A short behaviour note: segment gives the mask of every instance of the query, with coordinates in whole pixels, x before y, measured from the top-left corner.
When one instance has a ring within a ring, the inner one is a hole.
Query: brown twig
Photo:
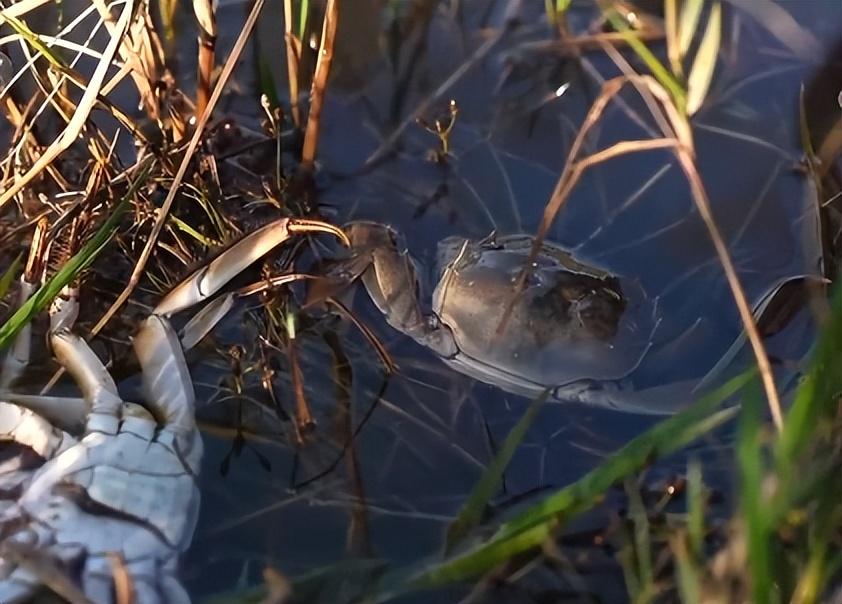
[[[299,167],[303,171],[312,173],[314,164],[320,128],[320,119],[323,106],[332,59],[335,39],[339,16],[339,2],[335,0],[328,0],[326,8],[319,50],[311,91],[310,105],[302,152],[301,163]]]
[[[304,379],[299,359],[296,339],[294,329],[289,329],[288,332],[286,352],[290,366],[290,374],[291,384],[295,401],[295,422],[299,438],[303,438],[315,428],[316,423],[309,406],[304,389]]]

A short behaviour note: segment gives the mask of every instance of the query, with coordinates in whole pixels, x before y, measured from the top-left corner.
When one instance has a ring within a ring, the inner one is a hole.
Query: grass
[[[541,413],[545,396],[531,403],[477,481],[447,532],[442,554],[399,568],[375,559],[350,559],[306,574],[291,582],[295,596],[303,601],[334,588],[338,597],[363,596],[373,602],[456,585],[476,591],[501,579],[516,581],[523,568],[549,557],[574,519],[598,506],[622,484],[625,505],[618,557],[631,601],[819,603],[842,578],[842,413],[842,290],[834,297],[809,367],[786,412],[778,400],[769,362],[729,252],[711,215],[705,187],[696,168],[693,119],[703,109],[716,74],[728,14],[718,2],[664,0],[664,49],[647,44],[616,3],[600,2],[598,9],[630,52],[598,39],[623,75],[608,82],[583,123],[542,220],[536,248],[586,170],[636,152],[667,150],[682,169],[717,250],[760,368],[744,372],[688,408],[639,435],[571,484],[542,494],[539,502],[488,519],[508,465]],[[42,36],[28,26],[24,2],[3,17],[16,39],[34,58],[24,69],[45,88],[28,107],[21,103],[9,117],[16,129],[13,151],[4,163],[0,210],[11,213],[26,202],[27,187],[85,190],[84,201],[77,208],[56,203],[45,209],[58,232],[75,219],[90,221],[80,247],[0,329],[1,349],[69,283],[77,279],[117,241],[132,253],[133,270],[127,286],[91,331],[94,336],[133,299],[142,298],[138,285],[154,281],[145,271],[178,275],[164,258],[175,257],[188,266],[219,243],[217,232],[237,219],[223,214],[223,182],[199,161],[211,119],[264,4],[258,0],[217,78],[214,70],[217,54],[208,44],[201,55],[195,119],[174,125],[163,116],[177,114],[152,92],[166,80],[159,42],[143,3],[127,0],[96,23],[109,31],[104,50],[83,49],[97,61],[88,79],[73,68],[72,45],[51,45],[65,35]],[[342,25],[341,2],[327,2],[314,75],[300,74],[305,40],[319,25],[311,2],[285,0],[285,59],[256,53],[265,108],[279,149],[282,123],[280,99],[288,101],[291,123],[305,134],[299,166],[310,177],[316,166],[322,107],[328,93],[335,38]],[[648,468],[729,424],[738,424],[731,458],[738,472],[737,505],[725,524],[711,514],[702,463],[690,461],[683,510],[664,527],[661,510],[647,501],[640,483]],[[116,141],[103,134],[91,118],[95,110],[109,113],[121,127],[122,136],[136,137],[140,127],[111,103],[110,94],[128,75],[161,142],[127,169],[115,158]],[[660,128],[657,138],[623,141],[607,149],[592,149],[587,137],[626,88],[634,88]],[[370,165],[390,151],[407,128],[493,50],[506,32],[489,30],[473,56],[401,122],[370,157]],[[802,104],[802,130],[811,176],[819,180],[839,146],[832,142],[813,149]],[[216,596],[213,602],[262,602],[286,592],[276,576],[262,586]],[[576,5],[566,0],[545,0],[546,20],[568,37],[566,16]],[[303,404],[305,391],[294,346],[277,338],[274,347],[291,358],[297,399]],[[217,25],[211,2],[194,2],[206,42],[215,37]],[[282,176],[279,152],[273,171],[282,211],[296,207]],[[37,141],[35,123],[48,112],[61,124],[51,141]],[[180,3],[160,2],[166,40],[172,41]],[[287,63],[288,99],[276,93],[270,61]],[[0,299],[13,287],[20,256],[0,274]],[[144,219],[140,218],[155,186],[166,192]],[[300,105],[299,85],[312,82],[310,106]],[[66,79],[83,91],[77,101],[64,93]],[[186,211],[188,199],[200,197],[201,212]],[[18,161],[25,171],[15,177],[12,167]],[[67,170],[76,163],[86,170]]]
[[[37,315],[44,311],[63,288],[78,278],[81,274],[96,258],[113,237],[129,205],[130,200],[144,184],[152,168],[150,163],[139,173],[117,205],[111,210],[110,214],[97,231],[82,247],[75,255],[71,258],[23,304],[22,304],[0,328],[0,350],[7,348],[13,341],[16,334]]]

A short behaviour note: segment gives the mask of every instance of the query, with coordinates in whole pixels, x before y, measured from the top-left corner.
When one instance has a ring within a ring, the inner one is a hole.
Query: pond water
[[[426,272],[423,293],[430,300],[436,243],[450,234],[474,237],[535,231],[577,132],[603,81],[620,73],[603,52],[561,53],[546,25],[540,3],[466,2],[451,11],[446,4],[433,6],[427,23],[404,21],[401,34],[379,32],[371,25],[388,10],[373,2],[343,16],[335,76],[327,98],[320,149],[319,200],[324,212],[341,220],[364,218],[387,222],[403,233],[410,251]],[[298,451],[280,443],[250,442],[271,464],[270,472],[247,450],[226,465],[231,444],[208,437],[202,519],[184,569],[196,594],[211,594],[257,578],[267,562],[293,576],[353,555],[372,555],[401,565],[441,552],[444,533],[486,465],[529,401],[454,373],[408,338],[391,331],[364,296],[358,294],[355,308],[386,344],[402,371],[384,384],[374,351],[351,328],[337,327],[354,376],[348,399],[336,396],[329,349],[317,338],[305,339],[305,378],[318,423],[313,443]],[[776,37],[735,3],[726,5],[726,31],[716,76],[704,107],[693,120],[699,167],[715,216],[750,300],[756,302],[784,278],[823,274],[816,192],[798,166],[801,156],[797,96],[842,34],[840,8],[819,2],[779,4],[809,36]],[[699,378],[716,364],[740,333],[740,324],[722,270],[680,168],[667,151],[624,156],[586,173],[553,225],[548,238],[611,270],[635,278],[660,304],[663,322],[649,355],[635,376],[642,388]],[[577,479],[658,418],[563,404],[546,404],[509,467],[496,512]],[[554,592],[561,602],[577,585],[611,601],[623,594],[622,576],[608,554],[592,553],[579,578],[533,574],[534,591],[502,590],[491,598],[509,602]],[[610,106],[587,145],[591,152],[627,138],[647,138],[657,127],[631,89]],[[657,465],[649,481],[684,473],[688,457],[703,460],[706,481],[723,491],[727,508],[731,474],[728,430]],[[804,312],[768,343],[784,384],[812,337]],[[429,160],[439,141],[411,119],[419,107],[426,119],[444,114],[450,98],[460,107],[445,162]],[[652,391],[652,411],[671,411],[680,405],[672,394]],[[582,28],[594,13],[573,3],[570,28]],[[457,593],[448,591],[416,601],[456,601]],[[264,53],[279,42],[263,31]],[[336,456],[351,432],[357,435],[343,456]],[[745,366],[744,353],[735,358],[735,367]],[[309,478],[333,466],[327,474],[309,483]],[[822,92],[837,95],[832,82]],[[243,10],[236,2],[222,10]]]
[[[245,374],[243,392],[234,396],[229,361],[218,351],[239,343],[256,360],[257,308],[246,305],[191,359],[205,434],[201,518],[181,571],[194,600],[258,584],[267,565],[293,577],[350,557],[374,557],[398,565],[416,564],[441,552],[445,532],[498,447],[531,401],[460,375],[410,339],[390,329],[372,304],[358,291],[353,308],[385,344],[401,370],[387,380],[374,350],[356,330],[337,319],[300,332],[299,344],[306,390],[317,424],[302,448],[292,444],[290,425],[274,415],[257,375]],[[604,81],[621,73],[601,49],[561,47],[546,22],[543,3],[491,1],[392,3],[356,0],[342,13],[334,74],[327,97],[319,149],[318,202],[323,214],[338,222],[363,218],[386,222],[402,233],[422,272],[422,297],[429,308],[437,242],[451,234],[481,239],[489,234],[535,233],[577,133]],[[839,95],[842,67],[825,67],[842,40],[842,8],[836,3],[792,1],[775,4],[793,19],[773,34],[745,0],[725,2],[725,27],[717,71],[705,105],[693,119],[698,165],[715,217],[749,299],[755,304],[789,278],[824,275],[817,191],[800,167],[799,90],[805,84],[811,99]],[[586,172],[552,226],[547,239],[573,250],[578,257],[637,281],[651,299],[657,298],[661,321],[649,354],[632,375],[643,405],[655,414],[674,412],[696,395],[691,388],[730,351],[742,329],[724,274],[679,164],[665,150],[622,156]],[[511,462],[492,516],[576,480],[661,417],[554,402],[544,406]],[[582,589],[607,602],[623,597],[622,574],[611,551],[593,547],[595,536],[615,515],[612,498],[572,528],[564,550],[578,561],[570,573],[537,568],[523,585],[491,591],[488,602],[574,602]],[[653,467],[645,482],[654,485],[684,473],[689,458],[702,460],[706,482],[722,492],[722,511],[731,505],[730,427]],[[638,94],[629,86],[608,108],[584,147],[589,153],[623,140],[652,138],[658,127]],[[767,342],[784,392],[792,382],[814,334],[808,312],[803,310]],[[280,3],[269,3],[258,27],[259,46],[284,99]],[[418,114],[430,121],[445,113],[452,98],[459,108],[444,161],[431,161],[439,140],[414,121]],[[243,21],[248,2],[220,2],[220,46],[229,48]],[[222,102],[241,123],[252,126],[262,117],[257,103],[240,97]],[[570,30],[583,35],[596,16],[590,3],[574,2],[568,18]],[[293,387],[282,363],[274,379],[274,393],[291,409]],[[467,592],[458,589],[404,599],[408,602],[455,602]],[[236,74],[242,92],[255,89],[248,61]],[[342,586],[327,587],[311,601],[340,602]],[[719,380],[750,363],[749,351],[741,350]],[[240,419],[247,428],[244,444],[233,437]]]

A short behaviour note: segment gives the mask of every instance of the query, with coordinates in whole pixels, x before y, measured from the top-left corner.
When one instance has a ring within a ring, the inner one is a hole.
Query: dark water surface
[[[318,424],[302,449],[291,445],[289,424],[270,412],[257,375],[245,375],[245,394],[232,396],[228,362],[208,344],[193,359],[201,420],[216,427],[205,434],[201,519],[182,571],[195,600],[257,584],[267,564],[292,577],[352,556],[372,556],[397,565],[413,564],[441,552],[445,531],[504,438],[530,402],[456,373],[410,339],[391,330],[361,293],[354,307],[386,345],[401,371],[386,382],[376,354],[356,330],[339,321],[300,334],[307,395]],[[417,18],[392,27],[392,8],[408,15],[407,3],[355,0],[344,3],[334,73],[326,103],[319,151],[318,200],[324,214],[338,221],[361,218],[385,221],[400,231],[425,273],[423,292],[428,302],[434,284],[436,243],[445,236],[534,233],[578,129],[604,81],[621,73],[602,51],[562,52],[544,17],[543,2],[470,1],[418,3]],[[725,2],[723,44],[708,100],[693,120],[699,167],[718,224],[750,300],[756,302],[784,279],[823,272],[816,191],[799,166],[802,157],[797,102],[802,84],[814,98],[837,97],[840,87],[839,48],[842,37],[842,6],[837,2],[806,0],[775,3],[794,18],[793,27],[772,33],[735,2]],[[662,320],[650,353],[633,376],[656,412],[672,412],[685,403],[657,386],[697,381],[714,366],[740,334],[740,322],[722,270],[678,164],[664,151],[622,157],[586,173],[553,225],[548,238],[575,251],[578,256],[636,280],[659,305]],[[511,462],[493,514],[575,481],[660,418],[575,405],[547,404]],[[626,594],[612,552],[583,546],[612,516],[610,496],[605,506],[570,529],[584,536],[570,539],[570,559],[587,556],[574,574],[535,569],[526,585],[498,590],[489,602],[574,601],[582,588],[610,602]],[[646,482],[653,485],[685,472],[688,458],[702,459],[706,481],[724,494],[722,510],[731,506],[730,428],[653,467]],[[650,138],[658,128],[631,88],[610,105],[586,147],[590,152],[630,138]],[[770,353],[788,367],[779,374],[791,380],[813,334],[806,312],[769,341]],[[259,24],[260,51],[274,72],[281,98],[286,98],[279,3],[270,2]],[[445,112],[450,98],[460,107],[447,159],[439,164],[428,159],[438,140],[411,119],[420,106],[428,121]],[[257,330],[245,307],[216,337],[217,349],[239,342],[254,359]],[[229,47],[240,28],[248,2],[220,1],[220,46]],[[351,365],[350,390],[336,386],[335,356],[322,333],[332,332]],[[222,101],[239,122],[255,126],[260,108],[246,96]],[[595,16],[590,2],[575,2],[568,19],[573,33],[583,33]],[[232,453],[232,430],[219,430],[240,416],[251,431],[242,450]],[[289,377],[279,370],[274,390],[287,408],[293,406]],[[456,602],[464,592],[447,590],[407,601]],[[254,89],[250,57],[236,74],[243,93]],[[749,361],[745,352],[736,355],[735,368]],[[336,594],[322,595],[321,602],[341,601]],[[820,68],[828,80],[814,81]]]
[[[548,47],[553,37],[544,21],[542,3],[462,2],[454,14],[445,2],[434,7],[428,24],[417,23],[391,38],[372,24],[387,12],[361,0],[343,14],[336,70],[325,110],[321,143],[320,202],[329,216],[383,220],[400,229],[414,255],[430,274],[425,290],[430,296],[436,242],[451,234],[482,238],[494,229],[503,234],[534,231],[578,129],[603,80],[619,74],[602,52],[587,51],[578,59]],[[315,338],[308,340],[305,367],[307,389],[319,421],[313,444],[297,453],[285,444],[252,443],[272,464],[268,472],[248,449],[230,463],[226,477],[219,474],[230,443],[207,437],[202,519],[185,566],[194,594],[208,594],[256,581],[267,562],[291,576],[334,563],[349,554],[377,556],[397,564],[414,563],[441,550],[444,533],[499,444],[530,402],[456,374],[412,341],[390,330],[360,295],[356,307],[393,353],[401,369],[381,393],[380,369],[374,353],[356,332],[342,327],[342,343],[354,369],[349,421],[355,430],[365,420],[352,448],[329,474],[300,489],[291,487],[331,464],[347,433],[347,417],[337,410],[328,349]],[[815,189],[797,166],[802,156],[798,122],[798,88],[810,80],[842,33],[842,10],[834,2],[780,2],[809,37],[777,37],[740,9],[726,3],[726,26],[716,76],[704,107],[693,119],[699,166],[718,223],[750,300],[757,301],[783,278],[822,274]],[[586,174],[554,224],[549,238],[619,273],[637,278],[651,296],[659,296],[663,321],[652,350],[635,377],[643,387],[698,378],[714,366],[740,332],[737,313],[705,227],[693,205],[680,168],[665,151],[619,158]],[[509,468],[499,505],[566,485],[600,463],[606,455],[655,423],[658,418],[561,404],[545,405]],[[592,551],[578,582],[559,573],[532,576],[537,592],[559,596],[584,587],[610,601],[623,595],[622,576],[607,554]],[[683,473],[689,456],[703,460],[706,481],[724,492],[727,510],[730,479],[729,429],[657,465],[649,481]],[[655,126],[636,94],[622,94],[625,110],[612,103],[589,143],[593,151],[624,139],[649,137]],[[437,140],[410,119],[415,109],[429,102],[427,117],[442,112],[451,98],[461,109],[450,139],[451,153],[445,163],[430,162]],[[769,342],[772,355],[797,362],[812,332],[803,317]],[[274,17],[262,20],[264,51],[278,45]],[[589,7],[575,7],[569,18],[574,32],[594,16]],[[525,591],[498,592],[499,601],[529,601]],[[654,394],[653,408],[675,409],[675,398]],[[417,601],[456,601],[458,594],[449,591]],[[467,67],[463,76],[445,86],[454,71]],[[396,129],[403,129],[392,145],[384,146]],[[222,6],[235,14],[242,5]],[[643,127],[629,115],[642,116]]]

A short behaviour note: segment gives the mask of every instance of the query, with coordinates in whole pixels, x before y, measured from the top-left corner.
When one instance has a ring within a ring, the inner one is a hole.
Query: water
[[[617,69],[597,52],[586,53],[579,62],[544,48],[549,38],[538,4],[517,6],[520,20],[481,57],[476,55],[509,17],[503,3],[472,2],[457,17],[436,6],[426,29],[409,27],[397,49],[399,66],[390,65],[387,51],[372,44],[362,15],[343,24],[340,48],[359,47],[347,65],[340,50],[335,85],[328,94],[321,141],[320,204],[340,219],[362,218],[386,221],[403,232],[415,257],[428,269],[425,294],[430,295],[436,242],[448,235],[483,237],[495,228],[500,233],[533,232],[564,164],[571,143],[604,78],[617,76]],[[445,369],[434,356],[387,328],[361,295],[356,309],[384,340],[401,368],[378,402],[379,372],[375,354],[352,329],[342,337],[353,364],[352,424],[361,427],[353,446],[333,472],[299,490],[290,486],[333,462],[320,450],[336,429],[335,397],[326,371],[324,346],[313,341],[305,374],[319,421],[317,442],[298,454],[286,447],[254,444],[272,463],[272,472],[262,470],[256,456],[244,452],[223,479],[217,471],[228,446],[211,440],[203,477],[204,503],[201,523],[185,568],[197,594],[231,588],[244,573],[254,581],[267,563],[292,576],[361,552],[399,564],[411,564],[441,551],[444,532],[500,443],[529,402]],[[732,15],[708,101],[694,120],[699,166],[718,223],[750,300],[758,301],[771,285],[788,276],[821,274],[816,192],[799,169],[798,90],[818,66],[819,57],[802,55],[745,14]],[[691,199],[679,166],[664,151],[620,158],[586,174],[554,224],[549,238],[637,280],[661,302],[665,322],[654,353],[637,375],[643,385],[698,377],[714,365],[739,332],[738,316],[708,235]],[[566,485],[600,463],[605,456],[658,420],[576,406],[546,405],[513,460],[496,504],[540,497],[541,491]],[[706,481],[724,492],[723,509],[728,509],[730,488],[729,429],[659,464],[653,478],[683,473],[690,455],[704,460]],[[460,108],[446,163],[427,160],[438,140],[411,121],[413,109],[427,103],[441,114],[452,97]],[[618,596],[622,578],[609,557],[587,569],[580,583],[557,574],[535,579],[536,588],[567,590],[583,586],[610,600]],[[840,24],[815,3],[784,3],[821,49],[839,40]],[[656,129],[648,117],[644,129],[614,104],[588,144],[591,151]],[[773,354],[798,359],[811,330],[800,321],[772,342]],[[621,96],[630,112],[646,115],[640,99],[630,90]],[[431,100],[456,69],[467,64],[464,75]],[[455,602],[456,593],[447,591],[418,601]],[[523,601],[524,592],[498,593],[499,601]],[[395,145],[384,150],[384,140],[403,127]],[[591,12],[574,9],[572,19],[586,19]]]
[[[181,573],[195,599],[259,583],[266,565],[292,577],[349,557],[374,556],[396,565],[414,564],[441,551],[445,530],[529,401],[461,376],[411,340],[392,331],[361,294],[354,307],[396,358],[401,371],[386,382],[376,355],[359,333],[341,322],[302,333],[302,356],[307,394],[317,420],[317,430],[302,449],[290,445],[289,426],[270,412],[256,375],[246,376],[246,394],[233,399],[218,394],[229,363],[208,344],[192,360],[205,432],[201,519]],[[424,295],[431,294],[436,243],[444,237],[533,232],[566,161],[569,148],[604,79],[616,76],[619,70],[599,51],[585,51],[580,58],[559,52],[543,19],[543,3],[462,2],[458,12],[432,2],[428,21],[406,20],[402,32],[380,32],[372,24],[388,22],[390,9],[362,0],[341,21],[334,80],[329,88],[319,151],[319,204],[338,221],[360,218],[386,221],[402,232],[425,273]],[[842,36],[840,7],[818,2],[780,3],[812,39],[773,35],[746,12],[727,4],[727,27],[716,75],[706,104],[694,120],[698,164],[716,218],[750,300],[757,301],[781,278],[822,274],[816,191],[797,165],[802,157],[798,117],[799,85],[808,83],[808,99],[837,98],[840,86],[838,58],[830,77],[815,84],[814,75]],[[641,387],[701,378],[725,352],[740,332],[738,316],[704,224],[693,205],[679,165],[665,151],[622,157],[586,173],[554,223],[548,238],[641,283],[658,300],[665,320],[650,355],[634,376]],[[574,481],[659,418],[569,405],[545,405],[512,462],[492,513],[499,513]],[[562,601],[581,588],[614,602],[622,593],[622,576],[611,555],[589,546],[612,516],[613,498],[574,528],[584,536],[565,551],[588,556],[577,576],[537,569],[527,587],[503,588],[491,599],[515,602],[542,592]],[[683,473],[689,456],[703,460],[706,482],[723,492],[722,511],[731,505],[730,428],[656,465],[649,483]],[[631,88],[619,97],[626,106],[610,105],[586,147],[588,152],[656,131],[646,109]],[[451,97],[460,107],[446,162],[429,161],[439,142],[411,119],[416,108],[428,103],[427,120],[444,111]],[[261,47],[279,84],[284,82],[278,7],[271,3],[259,24]],[[798,362],[812,334],[805,313],[769,344],[779,360]],[[249,319],[252,308],[240,308],[240,315],[219,331],[218,349],[239,341],[254,360],[257,330]],[[351,364],[352,380],[347,393],[336,388],[334,355],[322,336],[333,331]],[[222,48],[238,33],[245,2],[221,2],[219,23]],[[245,97],[224,103],[242,123],[256,122],[260,108]],[[249,431],[244,450],[232,454],[231,424],[241,407]],[[588,6],[573,6],[570,27],[580,32],[594,15]],[[274,389],[286,407],[291,409],[291,383],[281,370]],[[447,590],[412,601],[456,602],[462,591]],[[236,78],[245,91],[255,84],[246,64]],[[652,401],[668,412],[675,402],[667,396]],[[338,602],[338,596],[322,594],[320,602]],[[383,145],[398,130],[394,145]]]

